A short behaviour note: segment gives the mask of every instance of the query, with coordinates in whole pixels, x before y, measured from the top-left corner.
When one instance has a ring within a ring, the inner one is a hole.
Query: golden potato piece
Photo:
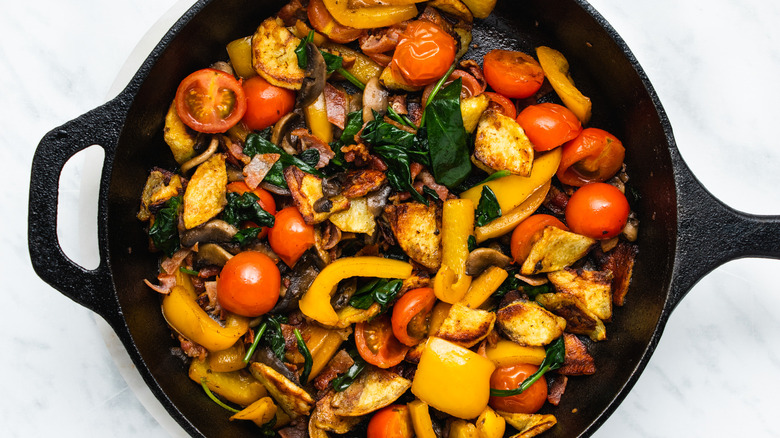
[[[530,176],[534,155],[533,146],[520,125],[513,119],[495,111],[486,111],[479,121],[475,141],[474,158],[486,166],[496,171],[507,170],[514,174],[522,176]]]
[[[402,80],[396,77],[389,66],[383,69],[379,77],[379,80],[386,89],[394,91],[401,91],[414,92],[419,91],[423,89],[423,87],[410,85],[406,83]]]
[[[164,139],[170,148],[176,162],[182,164],[195,156],[196,135],[185,125],[178,115],[174,103],[172,103],[165,118],[164,132]]]
[[[330,216],[330,221],[343,232],[363,233],[371,235],[375,232],[376,222],[374,216],[369,210],[366,198],[362,197],[349,200],[349,209],[335,213]]]
[[[297,90],[301,88],[305,73],[298,65],[297,57],[294,51],[301,41],[286,28],[281,20],[270,17],[261,23],[252,38],[252,63],[256,72],[270,83],[283,88]]]
[[[354,417],[364,415],[382,408],[391,404],[407,391],[411,386],[412,382],[395,373],[371,366],[363,371],[354,383],[343,391],[335,394],[331,403],[335,415]]]
[[[586,307],[590,311],[601,320],[609,320],[612,315],[612,305],[611,288],[612,276],[611,272],[597,271],[574,270],[567,268],[562,270],[548,273],[548,278],[555,288],[556,292],[572,295],[578,298]]]
[[[146,221],[150,219],[151,215],[149,208],[153,205],[165,202],[173,197],[178,196],[183,190],[181,179],[178,175],[173,175],[166,185],[166,176],[160,170],[153,170],[148,177],[142,192],[141,201],[141,206],[137,215],[138,220]]]
[[[483,113],[487,108],[491,100],[484,94],[479,94],[479,95],[466,98],[461,101],[461,111],[464,127],[467,132],[471,133],[475,130],[480,119]]]
[[[406,203],[397,205],[390,205],[385,208],[385,214],[398,243],[406,254],[415,261],[432,270],[438,269],[441,264],[441,213],[434,205],[426,206],[421,203]]]
[[[488,17],[495,7],[496,0],[463,0],[463,2],[471,11],[474,17],[479,19],[483,19]]]
[[[329,390],[316,404],[310,420],[316,428],[326,431],[333,432],[339,434],[346,434],[361,422],[361,417],[343,416],[335,414],[332,403],[335,393],[333,390]]]
[[[541,238],[532,245],[530,254],[522,264],[521,271],[522,275],[532,275],[540,273],[557,271],[572,264],[586,255],[592,246],[596,243],[594,239],[554,227],[548,226],[544,230]]]
[[[472,309],[463,304],[455,303],[451,308],[446,318],[434,336],[444,339],[461,346],[469,348],[475,345],[486,337],[493,329],[496,319],[496,314],[492,312],[478,309]]]
[[[216,154],[196,168],[187,186],[183,200],[183,216],[185,228],[190,229],[202,224],[219,214],[227,203],[225,193],[228,180],[225,162],[225,157],[221,154]]]
[[[427,5],[435,8],[458,19],[467,23],[472,23],[474,18],[472,13],[468,7],[460,0],[431,0]]]
[[[541,294],[536,297],[536,301],[553,313],[560,316],[566,320],[566,332],[587,335],[594,341],[606,340],[606,329],[604,324],[598,317],[588,310],[585,304],[579,299],[573,295],[557,293],[550,293],[548,294]]]
[[[518,300],[499,309],[496,314],[498,326],[510,340],[525,346],[545,346],[562,335],[566,326],[566,320],[550,312],[536,303],[523,300]]]
[[[557,420],[555,416],[547,414],[531,414],[513,413],[497,411],[506,421],[510,425],[519,431],[519,433],[511,436],[511,438],[530,438],[539,435],[557,424]]]
[[[324,197],[322,187],[322,179],[314,175],[304,172],[295,166],[291,166],[284,169],[284,176],[294,201],[297,207],[307,224],[317,224],[323,222],[329,218],[333,213],[349,209],[350,201],[341,195],[329,199]]]
[[[299,386],[282,375],[267,365],[257,362],[253,362],[250,366],[250,373],[259,381],[260,381],[279,406],[293,419],[297,418],[301,416],[309,415],[314,405],[314,401],[310,395]]]

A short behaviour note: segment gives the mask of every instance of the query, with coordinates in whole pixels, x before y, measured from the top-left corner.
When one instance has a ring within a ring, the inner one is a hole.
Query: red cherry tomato
[[[392,314],[392,325],[393,333],[400,342],[410,347],[418,344],[424,340],[427,334],[429,318],[431,312],[436,301],[436,297],[432,288],[417,288],[407,292],[394,304]]]
[[[222,308],[236,314],[248,317],[255,317],[265,314],[273,308],[279,298],[280,290],[280,272],[273,260],[264,254],[253,251],[244,251],[234,256],[227,262],[218,276],[217,285],[217,300]]]
[[[329,39],[337,43],[344,44],[354,41],[363,33],[363,29],[358,29],[343,25],[336,21],[327,9],[322,0],[310,0],[307,10],[307,15],[313,28],[322,33],[328,36]]]
[[[531,414],[536,413],[544,404],[547,399],[548,388],[545,378],[541,377],[527,389],[518,395],[503,397],[491,396],[489,400],[489,405],[494,409],[507,412]],[[537,371],[538,367],[534,365],[526,364],[514,364],[516,365],[503,366],[496,369],[491,376],[490,381],[490,387],[493,389],[499,389],[506,390],[518,388],[527,378]]]
[[[361,357],[367,362],[381,368],[388,368],[399,364],[404,358],[409,348],[403,344],[394,336],[390,316],[387,314],[383,314],[366,322],[357,323],[355,327],[354,336],[357,349]]]
[[[517,121],[523,129],[531,142],[535,151],[547,151],[559,146],[577,137],[582,130],[581,123],[574,113],[564,106],[552,103],[543,103],[526,107],[517,117]]]
[[[517,115],[517,110],[515,104],[508,98],[500,94],[493,92],[486,92],[484,93],[491,101],[489,105],[500,109],[501,113],[506,116],[514,119]]]
[[[604,183],[590,183],[579,188],[569,199],[565,212],[566,220],[573,232],[596,239],[609,239],[620,234],[626,224],[630,210],[628,202],[624,194],[614,186]]]
[[[367,429],[367,438],[412,438],[414,434],[410,413],[407,405],[390,405],[378,411],[374,414],[369,422]]]
[[[272,215],[276,215],[276,203],[271,193],[259,187],[251,191],[259,198],[257,202],[264,210]],[[242,195],[246,192],[250,191],[249,187],[243,181],[236,181],[228,184],[226,188],[228,192],[238,193],[238,195]],[[268,227],[262,227],[257,237],[261,239],[267,236]],[[248,222],[242,225],[242,227],[247,228],[251,227],[255,228],[259,226],[253,222],[246,221]]]
[[[553,216],[545,214],[537,214],[531,216],[524,220],[517,226],[513,232],[510,243],[510,251],[516,263],[522,263],[528,256],[534,243],[540,239],[545,227],[549,226],[553,226],[566,231],[570,230],[562,222]]]
[[[243,86],[244,93],[246,97],[246,111],[242,120],[247,127],[252,130],[262,130],[274,124],[283,116],[293,110],[295,102],[295,94],[293,91],[272,85],[260,76],[255,76],[244,81]]]
[[[531,96],[539,90],[544,80],[543,70],[537,61],[529,55],[522,52],[494,49],[483,57],[483,71],[488,84],[497,92],[509,98],[526,98]]]
[[[288,266],[293,267],[303,253],[315,244],[315,235],[313,226],[306,224],[302,216],[296,207],[292,206],[280,210],[275,216],[275,223],[268,233],[268,240],[270,245],[273,250]]]
[[[390,66],[395,77],[412,86],[424,86],[437,81],[445,74],[455,60],[456,48],[456,43],[454,39],[437,25],[427,21],[418,20],[410,23],[402,34],[394,53]]]
[[[186,77],[180,84],[177,90],[175,99],[176,111],[183,122],[191,128],[197,131],[207,133],[220,133],[226,131],[238,123],[244,115],[246,110],[246,101],[243,89],[239,81],[229,74],[219,70],[207,68],[195,72]]]
[[[568,185],[579,186],[592,182],[602,182],[612,177],[621,169],[625,155],[625,150],[621,142],[613,135],[603,130],[595,128],[586,128],[574,139],[563,145],[561,161],[556,175],[561,182]]]

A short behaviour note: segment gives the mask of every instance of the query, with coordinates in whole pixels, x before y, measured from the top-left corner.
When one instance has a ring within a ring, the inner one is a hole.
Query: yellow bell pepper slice
[[[517,225],[535,212],[545,199],[552,183],[547,181],[516,208],[506,213],[485,225],[481,227],[476,227],[474,234],[478,244],[490,239],[502,236],[513,231]]]
[[[359,256],[339,259],[328,265],[322,270],[302,297],[299,303],[300,310],[306,316],[326,326],[335,326],[339,321],[339,317],[330,303],[331,297],[339,282],[344,279],[359,276],[365,277],[394,278],[406,279],[412,275],[412,265],[401,261],[371,256]]]
[[[232,416],[228,419],[231,421],[236,420],[248,420],[252,421],[259,426],[262,426],[273,418],[275,417],[278,408],[270,397],[263,397]]]
[[[216,372],[210,369],[207,361],[201,361],[197,359],[192,359],[189,370],[189,377],[199,385],[204,378],[209,389],[229,401],[242,406],[247,406],[259,399],[267,395],[267,391],[263,385],[252,376],[244,372]]]
[[[523,346],[509,340],[501,339],[494,345],[487,346],[485,350],[486,357],[492,361],[498,367],[518,364],[523,363],[536,365],[540,365],[545,358],[546,354],[544,347],[538,346]]]
[[[249,330],[248,319],[240,316],[228,313],[227,319],[224,327],[214,320],[196,303],[195,298],[184,286],[174,286],[169,294],[163,298],[162,311],[166,320],[178,333],[204,347],[211,352],[224,350],[232,346],[242,336]]]
[[[483,186],[488,185],[494,193],[504,214],[511,211],[520,205],[544,184],[550,180],[556,172],[561,160],[561,148],[556,148],[551,151],[537,155],[533,162],[533,166],[530,175],[526,177],[515,175],[509,175],[475,186],[461,194],[461,198],[470,199],[474,205],[478,205]]]
[[[236,371],[245,368],[247,364],[243,362],[245,351],[244,343],[240,341],[228,348],[220,351],[213,352],[208,355],[208,360],[210,368],[214,371],[219,372],[225,372]]]
[[[490,360],[467,349],[440,338],[430,337],[424,348],[412,384],[411,391],[418,398],[429,405],[441,411],[461,419],[472,419],[480,415],[488,405],[490,387],[489,379],[496,366]]]
[[[327,363],[337,352],[341,345],[351,332],[351,329],[339,330],[330,330],[314,325],[308,325],[302,331],[303,339],[307,339],[306,344],[312,356],[313,362],[312,367],[308,379],[309,383],[323,370]]]
[[[487,407],[475,422],[478,438],[503,438],[506,426],[506,422],[504,418],[497,414],[494,410],[489,407]]]
[[[420,400],[415,400],[407,404],[409,410],[415,435],[418,438],[438,438],[434,431],[428,405],[424,402]]]
[[[346,69],[349,73],[356,77],[361,83],[366,84],[371,79],[375,77],[379,77],[383,70],[383,67],[361,52],[342,45],[327,42],[319,46],[328,51],[336,53],[343,57],[354,57],[355,61],[350,67]]]
[[[252,36],[248,36],[233,41],[227,44],[226,49],[232,66],[235,73],[240,77],[246,79],[258,75],[252,64],[252,49],[251,42]]]
[[[361,29],[367,29],[391,26],[416,17],[418,11],[415,4],[395,6],[381,6],[365,7],[350,9],[347,0],[323,0],[326,8],[336,21],[343,25]]]
[[[311,130],[312,134],[325,143],[329,143],[333,141],[333,128],[327,117],[326,103],[324,93],[321,93],[313,103],[303,108],[307,124]]]
[[[476,426],[474,424],[467,422],[463,420],[456,420],[451,423],[448,438],[478,438],[478,434]]]
[[[466,294],[460,302],[473,310],[480,307],[500,286],[508,276],[508,272],[505,270],[496,266],[491,266],[472,282],[471,286]]]
[[[428,331],[428,336],[434,335],[440,328],[443,323],[446,319],[450,311],[452,304],[447,303],[442,301],[438,301],[435,305],[431,313]]]
[[[537,57],[546,77],[559,97],[567,108],[568,108],[576,115],[583,125],[587,124],[591,117],[592,103],[590,99],[582,94],[575,86],[569,72],[569,64],[563,54],[556,50],[545,46],[541,46],[536,49]]]
[[[474,203],[468,199],[452,199],[444,202],[442,214],[442,265],[434,280],[434,293],[438,299],[451,304],[460,301],[466,293],[471,283],[471,277],[465,274],[465,263],[468,256],[468,239],[474,229]]]

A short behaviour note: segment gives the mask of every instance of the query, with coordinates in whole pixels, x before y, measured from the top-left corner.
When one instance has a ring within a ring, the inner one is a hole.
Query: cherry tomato
[[[423,341],[427,335],[428,325],[430,314],[436,301],[436,297],[432,288],[417,288],[407,292],[394,304],[391,318],[393,333],[398,340],[405,345],[410,346],[416,345]]]
[[[474,76],[469,73],[462,70],[454,70],[448,79],[444,83],[442,87],[446,86],[460,78],[462,82],[462,87],[460,97],[462,99],[478,95],[484,92],[484,88]],[[425,87],[422,97],[422,101],[424,105],[427,104],[428,99],[435,86],[434,82]]]
[[[363,29],[358,29],[343,25],[336,21],[327,9],[322,0],[310,0],[307,10],[307,15],[313,28],[322,33],[328,36],[328,38],[337,43],[344,44],[354,41],[363,33]]]
[[[355,341],[358,352],[365,361],[381,368],[388,368],[399,364],[404,358],[409,348],[403,344],[394,336],[390,317],[387,313],[367,321],[356,324],[354,334]]]
[[[491,396],[489,400],[489,405],[494,409],[508,412],[530,414],[536,413],[544,404],[547,399],[548,389],[545,378],[543,376],[520,394],[506,397]],[[490,387],[493,389],[516,389],[529,377],[538,370],[537,366],[529,364],[516,364],[497,368],[490,377]]]
[[[390,66],[395,77],[412,86],[424,86],[437,81],[445,74],[455,60],[456,48],[456,42],[451,36],[435,24],[428,21],[418,20],[410,23],[402,34],[394,53]]]
[[[275,216],[275,223],[268,233],[268,240],[270,245],[273,250],[288,266],[293,267],[298,260],[315,242],[315,235],[313,226],[306,224],[301,214],[295,206],[290,206],[279,211]]]
[[[207,133],[220,133],[226,131],[239,122],[246,112],[246,101],[243,89],[239,81],[229,74],[219,70],[207,68],[195,72],[186,77],[180,84],[177,90],[175,99],[176,111],[183,122],[191,128],[197,131]]]
[[[484,93],[492,102],[488,105],[493,106],[500,108],[502,114],[506,116],[514,119],[517,115],[517,110],[515,104],[508,98],[500,94],[493,92],[486,92]]]
[[[539,90],[544,80],[544,73],[538,62],[529,55],[522,52],[494,49],[483,57],[483,71],[488,84],[497,92],[509,98],[526,98],[531,96]]]
[[[535,151],[547,151],[559,146],[577,137],[582,130],[581,123],[575,114],[564,106],[552,103],[543,103],[526,107],[517,117],[517,121],[523,129],[531,142]]]
[[[521,222],[514,230],[511,238],[510,247],[511,253],[516,263],[522,263],[528,256],[534,243],[540,239],[545,227],[549,226],[553,226],[563,230],[568,231],[566,225],[553,216],[545,214],[537,214],[529,217]]]
[[[563,145],[561,162],[557,171],[556,175],[561,182],[568,185],[579,186],[592,182],[602,182],[612,177],[621,169],[625,155],[625,150],[621,142],[613,135],[603,130],[595,128],[586,128],[574,139]]]
[[[565,212],[566,220],[573,232],[596,239],[609,239],[620,234],[626,224],[630,209],[627,199],[621,191],[612,185],[604,183],[590,183],[579,188],[569,199]]]
[[[275,306],[280,294],[280,273],[278,268],[271,258],[261,253],[254,251],[244,251],[232,257],[224,266],[217,279],[217,299],[221,307],[230,312],[247,317],[255,317],[265,314]]]
[[[243,88],[246,99],[246,111],[242,120],[247,127],[252,130],[262,130],[274,124],[283,116],[293,110],[295,102],[295,94],[293,91],[272,85],[260,76],[255,76],[244,81]]]
[[[407,405],[389,405],[374,414],[369,422],[367,429],[367,438],[410,438],[414,436],[414,433],[409,410]]]
[[[271,193],[259,187],[251,191],[259,198],[257,202],[264,210],[272,215],[276,215],[276,203]],[[228,192],[238,193],[238,195],[242,195],[246,192],[250,191],[249,187],[242,181],[236,181],[228,184],[226,188]],[[255,228],[259,226],[252,221],[248,221],[242,225],[242,228]],[[262,227],[262,228],[258,235],[258,238],[265,238],[268,232],[268,227]]]

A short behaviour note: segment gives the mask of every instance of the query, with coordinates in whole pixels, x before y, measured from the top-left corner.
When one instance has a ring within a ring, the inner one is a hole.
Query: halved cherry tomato
[[[535,151],[547,151],[559,146],[577,137],[582,130],[581,123],[575,114],[564,106],[552,103],[543,103],[535,105],[531,105],[525,108],[517,117],[517,121],[523,129],[531,142]]]
[[[511,253],[516,263],[522,263],[528,256],[534,243],[541,237],[545,227],[549,226],[553,226],[563,230],[568,231],[568,227],[559,220],[553,216],[545,214],[537,214],[529,217],[521,222],[514,230],[511,238],[510,247]]]
[[[515,104],[508,98],[500,94],[493,92],[485,92],[484,94],[491,100],[490,106],[495,106],[500,108],[502,114],[506,116],[514,119],[517,115],[517,110]]]
[[[280,290],[280,273],[278,268],[271,258],[264,254],[254,251],[245,251],[233,256],[225,265],[217,278],[217,299],[221,307],[230,312],[247,317],[255,317],[265,314],[273,308],[279,298]]]
[[[356,323],[354,335],[356,345],[359,355],[367,362],[381,368],[388,368],[399,364],[404,358],[409,348],[403,344],[394,336],[390,316],[386,313],[367,322]]]
[[[369,422],[367,429],[367,438],[410,438],[414,436],[414,432],[410,413],[407,405],[402,405],[390,405],[376,412]]]
[[[483,71],[488,84],[497,92],[509,98],[526,98],[531,96],[539,90],[544,80],[544,73],[538,62],[531,56],[522,52],[494,49],[486,54],[483,59]]]
[[[623,229],[627,221],[630,209],[627,199],[621,191],[612,185],[604,183],[590,183],[579,188],[569,199],[565,212],[566,220],[573,232],[596,239],[607,239],[617,236]]]
[[[226,131],[238,123],[244,115],[246,110],[246,101],[244,91],[240,82],[231,75],[216,69],[206,68],[195,72],[186,77],[180,84],[177,90],[175,99],[176,111],[183,122],[191,128],[199,132],[210,133],[220,133]]]
[[[242,120],[247,127],[252,130],[262,130],[274,124],[283,116],[293,110],[295,102],[295,92],[290,90],[275,86],[269,83],[260,76],[255,76],[244,81],[243,86],[244,93],[246,97],[246,111]]]
[[[393,307],[392,318],[392,327],[395,337],[403,344],[409,346],[413,346],[418,344],[424,340],[427,334],[430,314],[436,301],[436,297],[432,288],[417,288],[407,292],[397,301]]]
[[[625,155],[625,150],[621,142],[613,135],[603,130],[595,128],[586,128],[574,139],[563,145],[561,162],[556,175],[561,182],[568,185],[579,186],[592,182],[602,182],[612,177],[621,169]]]
[[[301,214],[295,206],[290,206],[279,211],[275,216],[275,221],[274,225],[268,232],[268,240],[270,245],[273,250],[288,266],[293,267],[303,253],[314,245],[315,241],[315,235],[313,226],[306,224]]]
[[[484,92],[484,88],[474,76],[467,72],[462,70],[454,70],[447,80],[443,83],[442,87],[446,86],[460,78],[462,82],[462,87],[460,97],[462,99],[478,95]],[[435,86],[435,82],[426,86],[423,92],[422,100],[424,106],[427,102],[430,94]]]
[[[310,0],[307,10],[307,15],[313,28],[327,36],[331,40],[337,43],[345,44],[353,41],[360,37],[364,30],[345,26],[337,22],[326,8],[322,0]]]
[[[548,387],[545,379],[543,376],[520,394],[506,397],[491,396],[489,400],[489,405],[494,409],[507,412],[531,414],[536,413],[544,404],[547,399]],[[538,370],[537,365],[525,364],[516,364],[497,368],[490,377],[490,387],[493,389],[499,389],[506,390],[518,388],[525,380]]]
[[[437,81],[445,74],[455,60],[456,48],[456,43],[454,39],[437,25],[428,21],[418,20],[410,23],[402,34],[394,53],[390,66],[394,76],[413,86],[424,86]]]
[[[259,187],[250,191],[253,193],[259,198],[257,202],[264,210],[272,215],[276,215],[276,203],[271,193]],[[242,181],[236,181],[228,184],[226,188],[227,191],[242,195],[250,190],[248,186]],[[262,227],[257,237],[261,239],[267,236],[268,227]],[[242,228],[255,228],[259,226],[252,221],[248,221],[242,225]]]

